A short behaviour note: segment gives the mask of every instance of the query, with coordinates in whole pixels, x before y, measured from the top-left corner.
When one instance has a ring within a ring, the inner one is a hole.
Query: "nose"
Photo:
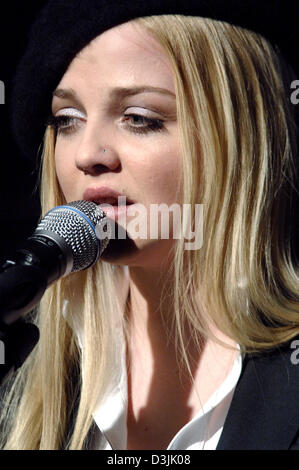
[[[110,139],[103,129],[99,132],[98,125],[95,129],[87,128],[87,126],[80,144],[77,148],[75,162],[78,169],[86,174],[95,176],[104,172],[119,170],[120,165],[120,161],[118,153],[115,148],[115,146],[108,143]],[[103,137],[105,134],[105,141]]]

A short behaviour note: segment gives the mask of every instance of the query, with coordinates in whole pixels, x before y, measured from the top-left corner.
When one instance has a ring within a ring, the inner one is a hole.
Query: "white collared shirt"
[[[235,389],[241,373],[242,365],[242,356],[239,349],[229,373],[223,382],[193,418],[179,430],[168,445],[167,450],[215,450],[218,444]],[[93,418],[97,426],[92,437],[90,448],[94,450],[126,450],[127,446],[127,420],[128,398],[127,373],[126,362],[126,348],[124,339],[119,341],[119,353],[120,359],[116,365],[119,369],[119,373],[112,375],[118,378],[115,383],[111,383],[104,400],[103,398],[93,411]],[[83,347],[79,332],[76,328],[79,339],[79,343],[81,348]],[[63,313],[67,320],[69,317],[64,309]],[[73,320],[70,325],[74,328]]]
[[[227,377],[201,409],[190,421],[179,430],[168,445],[167,450],[212,450],[216,449],[230,405],[236,385],[240,376],[242,365],[242,357],[240,352],[236,355],[231,369]],[[92,449],[115,450],[126,450],[127,446],[127,412],[128,402],[127,383],[126,360],[125,351],[123,351],[122,358],[120,362],[122,369],[120,376],[119,382],[113,385],[105,400],[100,403],[96,408],[93,414],[94,420],[98,428],[94,437],[92,445]]]

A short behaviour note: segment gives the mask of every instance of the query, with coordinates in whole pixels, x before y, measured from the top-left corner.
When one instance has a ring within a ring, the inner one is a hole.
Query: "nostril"
[[[96,175],[109,172],[112,170],[110,168],[102,164],[96,164],[94,165],[83,167],[79,165],[78,166],[79,169],[87,175],[87,174],[92,175]]]
[[[92,168],[93,172],[98,174],[100,173],[104,173],[112,170],[107,166],[102,164],[94,164]]]

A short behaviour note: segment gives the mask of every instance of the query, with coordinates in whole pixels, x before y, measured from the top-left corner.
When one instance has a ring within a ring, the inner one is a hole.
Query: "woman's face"
[[[181,162],[177,127],[174,79],[169,60],[162,48],[147,32],[139,30],[131,22],[106,31],[92,41],[72,62],[53,95],[52,110],[58,131],[55,152],[55,162],[58,179],[67,202],[84,199],[102,203],[115,204],[113,191],[126,197],[127,202],[133,202],[139,206],[128,205],[126,211],[110,209],[108,216],[126,229],[133,242],[123,242],[121,251],[107,250],[107,261],[123,264],[158,266],[175,241],[170,239],[154,239],[150,234],[150,209],[152,204],[166,204],[168,208],[174,203],[180,203],[180,190]],[[139,216],[140,226],[132,223]],[[144,219],[144,209],[147,215]]]

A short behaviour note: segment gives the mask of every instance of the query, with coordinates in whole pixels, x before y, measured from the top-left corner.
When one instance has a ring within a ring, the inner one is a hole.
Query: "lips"
[[[123,198],[120,200],[121,204],[130,205],[135,203],[125,195],[118,192],[106,186],[102,186],[97,188],[90,188],[86,189],[83,195],[83,199],[87,201],[94,202],[97,204],[104,204],[117,205],[119,201],[118,202],[118,198],[121,197]]]

